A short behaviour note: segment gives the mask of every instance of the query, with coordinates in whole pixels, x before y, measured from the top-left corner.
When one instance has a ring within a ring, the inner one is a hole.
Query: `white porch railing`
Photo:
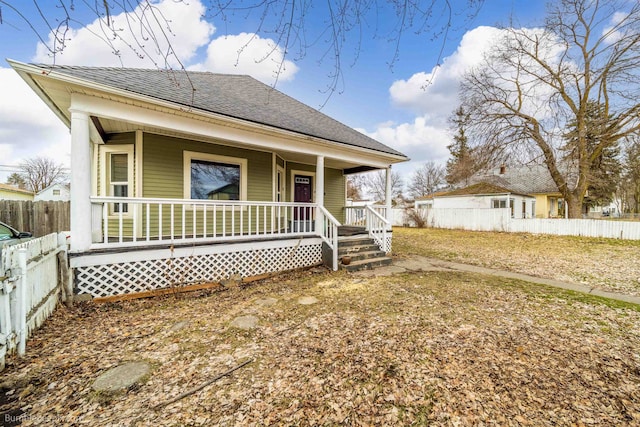
[[[321,236],[323,240],[330,248],[332,255],[332,269],[337,272],[338,266],[338,228],[340,224],[331,213],[321,206],[320,211],[322,218],[322,232]]]
[[[315,235],[315,220],[318,213],[317,205],[308,203],[260,202],[204,200],[101,197],[94,197],[90,199],[93,207],[92,218],[92,249],[108,247],[145,246],[154,243],[199,242],[239,240],[250,238],[285,237]]]
[[[379,213],[379,209],[371,206],[365,206],[365,212],[366,228],[371,238],[373,238],[380,249],[386,253],[391,251],[390,239],[387,239],[388,230],[391,229],[391,225],[389,221]]]
[[[345,225],[356,226],[361,226],[366,227],[366,215],[365,213],[368,207],[384,218],[388,218],[387,213],[387,207],[382,205],[367,205],[363,206],[349,206],[345,207]]]

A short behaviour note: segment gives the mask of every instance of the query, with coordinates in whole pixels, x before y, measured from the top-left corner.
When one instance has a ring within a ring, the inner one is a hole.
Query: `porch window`
[[[134,152],[133,145],[127,144],[116,144],[112,146],[106,145],[99,147],[100,153],[100,194],[111,197],[128,197],[135,196],[133,188],[134,176],[134,171],[133,162]],[[117,215],[121,214],[130,215],[129,206],[124,203],[112,203],[109,207],[109,215]]]
[[[247,159],[242,159],[191,152],[184,152],[185,198],[190,199],[213,200],[246,200],[247,172]]]

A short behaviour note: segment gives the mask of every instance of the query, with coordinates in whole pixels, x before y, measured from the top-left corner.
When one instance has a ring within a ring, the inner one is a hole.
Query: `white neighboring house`
[[[68,183],[55,183],[50,185],[36,194],[33,201],[70,201],[70,187]]]
[[[424,200],[425,207],[445,209],[484,208],[511,208],[511,217],[519,219],[535,217],[535,197],[529,195],[517,193],[506,188],[487,183],[479,183],[467,187],[458,189],[444,193],[437,193],[432,196],[431,204],[428,200]],[[415,207],[420,207],[417,202]]]

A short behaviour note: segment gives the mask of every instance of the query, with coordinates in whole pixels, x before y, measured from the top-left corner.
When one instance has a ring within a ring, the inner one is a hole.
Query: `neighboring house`
[[[322,263],[337,268],[337,225],[345,221],[346,175],[383,168],[390,180],[391,165],[408,160],[406,156],[250,77],[197,72],[66,66],[44,66],[8,61],[18,73],[71,130],[71,218],[70,263],[74,273],[76,291],[96,297],[149,290],[187,283],[215,282],[231,276],[245,278]],[[390,249],[391,235],[385,219],[373,214],[367,231],[387,253]],[[237,200],[212,200],[208,197],[223,188],[237,190]],[[391,195],[386,195],[384,214],[391,215]]]
[[[516,193],[529,195],[535,197],[535,218],[551,218],[564,216],[565,211],[564,206],[564,200],[545,165],[531,165],[529,166],[509,167],[503,166],[487,173],[479,173],[473,176],[470,180],[471,183],[486,183],[509,189],[511,191]]]
[[[458,209],[471,208],[481,209],[486,208],[510,208],[512,218],[532,218],[535,211],[536,199],[532,196],[520,193],[504,187],[482,182],[444,193],[439,193],[433,196],[431,206],[433,208],[450,209],[454,208]]]
[[[0,200],[34,200],[34,193],[30,191],[26,190],[7,184],[0,184]]]
[[[59,183],[55,183],[50,185],[36,194],[34,198],[35,201],[70,201],[70,191],[69,184]]]
[[[436,197],[447,193],[447,191],[440,191],[424,196],[417,197],[414,201],[414,209],[418,210],[419,209],[429,209],[433,208],[433,203],[434,197]]]

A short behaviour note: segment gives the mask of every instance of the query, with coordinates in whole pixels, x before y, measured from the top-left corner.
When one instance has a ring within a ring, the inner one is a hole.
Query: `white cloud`
[[[277,77],[279,81],[287,81],[292,79],[299,68],[292,61],[284,60],[283,50],[271,39],[264,39],[253,33],[241,33],[237,35],[224,36],[215,39],[210,42],[207,49],[207,58],[201,63],[188,67],[193,70],[205,70],[218,73],[239,74],[247,74],[267,84],[272,84]]]
[[[364,132],[375,139],[397,149],[410,157],[412,161],[408,164],[400,165],[396,168],[408,179],[410,173],[426,161],[433,161],[444,165],[449,154],[447,147],[452,141],[447,120],[459,103],[458,97],[459,83],[464,73],[482,60],[484,53],[501,34],[501,30],[490,27],[479,27],[466,33],[456,51],[444,60],[441,66],[435,68],[428,72],[417,72],[407,79],[394,82],[389,90],[391,101],[397,106],[415,112],[416,116],[412,122],[399,124],[385,123],[378,125],[374,132]]]
[[[0,91],[3,95],[4,102],[0,102],[0,162],[3,166],[19,164],[23,160],[37,156],[45,156],[65,165],[69,165],[70,143],[69,132],[67,128],[27,85],[14,70],[7,68],[0,68]],[[5,182],[7,174],[3,167],[0,173],[0,182]]]
[[[140,4],[132,12],[116,14],[112,18],[114,31],[104,26],[103,22],[96,20],[87,26],[70,31],[64,50],[56,56],[56,64],[99,66],[156,67],[165,67],[165,56],[170,66],[176,67],[178,63],[176,57],[184,63],[190,61],[196,54],[197,49],[207,43],[215,30],[214,26],[204,20],[203,15],[207,10],[200,0],[194,0],[187,2],[177,2],[173,0],[156,0]],[[48,63],[52,62],[52,58],[43,43],[39,43],[33,61]],[[156,16],[161,22],[166,19],[172,32],[168,32],[166,26],[160,26],[155,22]],[[54,40],[50,35],[48,43],[51,47]],[[172,48],[176,55],[166,55]],[[147,27],[157,36],[152,37]]]
[[[613,14],[610,20],[611,24],[603,29],[602,35],[607,43],[612,44],[616,43],[624,37],[624,33],[617,29],[629,15],[627,12],[617,12]]]
[[[467,32],[463,37],[456,51],[450,56],[444,59],[442,65],[434,68],[429,72],[418,72],[406,80],[399,80],[393,83],[389,90],[392,102],[397,106],[408,109],[429,118],[430,122],[441,125],[445,123],[448,116],[457,107],[459,82],[463,74],[482,60],[483,54],[501,34],[502,30],[496,28],[482,26]]]

